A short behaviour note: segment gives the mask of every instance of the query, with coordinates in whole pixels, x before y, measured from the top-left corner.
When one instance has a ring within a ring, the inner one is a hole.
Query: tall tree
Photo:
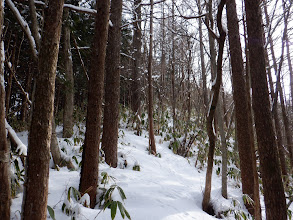
[[[118,135],[119,113],[120,84],[120,51],[121,29],[120,31],[122,12],[122,0],[111,0],[110,19],[113,25],[109,28],[108,39],[108,44],[106,52],[106,61],[105,92],[105,103],[104,112],[103,127],[102,148],[105,153],[105,159],[106,163],[113,167],[117,167],[117,153]]]
[[[5,123],[5,96],[4,73],[4,56],[3,58],[4,50],[4,42],[0,41],[0,49],[1,53],[0,60],[0,219],[6,220],[10,220],[10,193],[11,195],[10,188],[10,174],[9,176],[10,170],[9,166],[10,160],[10,155],[7,141]],[[4,1],[0,1],[0,35],[2,40],[2,32],[4,16]]]
[[[47,213],[48,182],[49,174],[50,146],[50,142],[52,131],[52,123],[55,86],[55,80],[61,30],[63,8],[64,0],[49,0],[48,5],[45,9],[44,25],[44,29],[41,43],[41,47],[39,57],[39,72],[36,78],[36,90],[35,99],[33,107],[31,126],[29,134],[29,147],[27,160],[25,189],[23,201],[22,218],[25,219],[47,219]]]
[[[148,111],[149,131],[149,149],[150,153],[156,155],[156,146],[154,134],[153,117],[153,97],[152,78],[152,70],[153,50],[153,4],[154,6],[153,0],[150,0],[150,6],[151,4],[150,13],[150,37],[149,48],[148,67]]]
[[[141,47],[142,43],[141,40],[142,36],[141,31],[141,0],[134,0],[134,18],[133,16],[134,21],[133,26],[134,26],[133,41],[133,56],[132,83],[131,88],[132,86],[132,94],[131,103],[132,103],[131,107],[134,114],[138,113],[140,108],[141,102],[141,88],[140,84],[141,78],[140,74],[141,54]]]
[[[98,12],[95,16],[95,30],[94,39],[92,47],[92,56],[91,67],[89,73],[88,103],[87,109],[86,128],[84,146],[82,156],[82,161],[81,174],[79,188],[80,192],[83,193],[87,192],[90,197],[90,207],[94,209],[96,201],[96,195],[99,172],[98,174],[99,156],[100,134],[102,107],[102,103],[104,84],[104,76],[105,66],[106,48],[108,35],[110,0],[96,0],[96,8]]]
[[[208,97],[207,88],[206,73],[206,69],[204,55],[204,46],[203,41],[202,24],[202,20],[200,19],[198,19],[199,25],[199,31],[200,49],[201,67],[201,75],[202,79],[203,95],[204,106],[205,112],[208,107]],[[198,6],[199,14],[202,14],[201,6],[201,2],[202,1],[198,0]]]
[[[217,62],[216,81],[212,88],[212,95],[211,102],[207,118],[207,131],[209,139],[208,163],[207,169],[205,187],[202,205],[203,210],[208,213],[212,213],[213,211],[210,202],[211,187],[212,175],[213,163],[213,159],[215,148],[216,137],[214,131],[214,127],[213,123],[214,121],[216,108],[217,106],[220,88],[222,81],[222,64],[223,52],[226,34],[222,26],[222,21],[221,23],[223,9],[225,4],[226,4],[226,0],[221,0],[218,6],[217,19],[217,25],[220,35],[218,39],[219,47]]]
[[[255,200],[254,185],[255,183],[258,190],[258,181],[254,183],[254,172],[258,172],[253,167],[253,162],[256,169],[256,163],[252,154],[254,154],[254,145],[251,146],[251,134],[247,130],[249,124],[248,109],[249,107],[248,102],[248,98],[246,94],[244,75],[242,54],[241,49],[238,20],[235,0],[227,0],[227,18],[229,43],[229,47],[231,59],[232,71],[233,97],[235,105],[236,112],[237,134],[238,146],[240,162],[241,173],[242,187],[243,194],[247,194],[254,200]],[[260,207],[258,206],[254,213],[254,207],[250,204],[246,204],[249,212],[257,217],[257,219],[261,219]],[[259,201],[254,202],[259,205]]]
[[[63,18],[64,16],[63,33],[63,47],[64,59],[65,81],[64,86],[65,88],[64,92],[65,92],[64,102],[63,121],[63,137],[66,138],[70,138],[73,134],[73,121],[74,99],[74,86],[73,67],[71,50],[70,37],[71,33],[70,26],[69,9],[65,8],[67,9],[64,9],[64,13]]]
[[[260,165],[264,189],[264,197],[266,209],[266,220],[274,220],[276,219],[283,220],[287,219],[285,195],[282,181],[277,149],[273,126],[272,118],[270,110],[270,104],[266,73],[264,47],[262,31],[262,21],[259,1],[251,0],[245,0],[245,8],[247,19],[248,42],[250,70],[251,70],[252,94],[253,107],[255,119],[255,123],[260,160]]]

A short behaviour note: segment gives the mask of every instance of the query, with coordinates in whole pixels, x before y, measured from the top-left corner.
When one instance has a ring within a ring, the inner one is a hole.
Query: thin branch
[[[34,60],[36,61],[38,58],[38,53],[36,49],[36,44],[31,32],[31,31],[28,24],[21,15],[19,11],[11,0],[6,0],[6,2],[18,21],[22,28],[28,38],[29,42],[33,55]]]
[[[89,77],[86,70],[83,60],[81,56],[81,54],[79,50],[79,48],[77,44],[77,42],[74,36],[72,35],[74,42],[75,48],[76,48],[81,62],[83,69],[88,81],[89,81]]]
[[[17,79],[15,75],[15,72],[12,67],[10,62],[8,62],[7,56],[5,60],[5,61],[7,65],[13,76],[13,77],[21,91],[25,97],[27,101],[31,106],[32,104],[32,103],[30,99],[29,100],[29,96],[28,93],[24,90],[22,86]]]

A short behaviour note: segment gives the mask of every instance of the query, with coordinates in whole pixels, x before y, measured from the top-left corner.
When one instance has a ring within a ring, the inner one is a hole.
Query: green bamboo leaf
[[[129,220],[131,220],[131,218],[127,210],[124,208],[125,214]]]
[[[115,216],[116,216],[117,208],[117,201],[113,201],[111,205],[111,216],[112,220],[114,220]]]
[[[67,200],[70,201],[70,191],[72,187],[69,187],[68,191]]]
[[[123,205],[120,201],[117,201],[120,212],[123,219],[125,218],[125,209]]]
[[[112,203],[112,201],[109,201],[105,204],[104,209],[104,210],[109,207]]]
[[[54,220],[56,220],[55,217],[55,213],[53,209],[48,205],[47,204],[47,209],[51,218]]]
[[[121,197],[122,200],[126,199],[125,193],[124,192],[122,188],[118,186],[117,187],[117,188]]]

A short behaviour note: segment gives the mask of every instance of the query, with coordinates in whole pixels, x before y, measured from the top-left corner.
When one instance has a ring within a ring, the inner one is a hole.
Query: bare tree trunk
[[[91,68],[89,74],[90,79],[89,81],[87,114],[85,139],[82,157],[82,162],[80,182],[79,189],[81,193],[87,192],[90,197],[90,207],[94,208],[96,204],[96,195],[99,172],[98,174],[99,156],[100,134],[101,127],[102,101],[103,97],[104,81],[105,60],[106,54],[106,48],[108,35],[110,0],[99,1],[97,0],[96,3],[98,13],[96,14],[95,21],[95,31],[94,40],[92,48],[92,55]]]
[[[216,75],[217,68],[216,59],[215,41],[215,40],[210,32],[209,33],[209,39],[210,51],[211,69],[211,78],[214,79]],[[206,23],[213,31],[214,27],[213,10],[213,0],[210,0],[206,1],[206,6],[208,13],[205,20]]]
[[[173,128],[173,132],[175,135],[176,129],[176,119],[177,121],[176,114],[176,104],[175,85],[175,12],[174,10],[175,0],[172,0],[172,38],[172,47],[171,69],[171,90],[172,98],[171,102],[172,106],[172,110]]]
[[[121,31],[120,31],[122,12],[122,0],[112,0],[111,3],[110,19],[113,25],[109,28],[108,39],[108,44],[106,54],[106,74],[105,79],[106,83],[105,88],[105,99],[104,116],[103,127],[102,148],[105,154],[105,162],[112,167],[117,167],[117,153],[118,135],[119,113],[120,84],[120,53]]]
[[[219,97],[217,109],[217,114],[219,131],[221,140],[222,161],[222,188],[221,193],[222,191],[222,196],[227,199],[228,198],[227,185],[227,165],[228,161],[227,152],[227,146],[225,134],[224,130],[223,115],[223,110],[222,106],[223,104],[221,98],[222,97]]]
[[[225,0],[221,0],[220,4],[218,6],[217,20],[217,24],[220,35],[218,40],[219,44],[219,49],[217,63],[217,70],[216,81],[212,88],[212,95],[211,102],[207,118],[207,129],[209,140],[208,164],[206,176],[206,180],[203,200],[202,207],[205,212],[211,213],[210,197],[211,189],[212,172],[213,166],[213,159],[215,147],[216,136],[215,136],[213,123],[219,95],[220,88],[222,81],[222,62],[224,45],[226,34],[223,29],[221,21],[222,17],[223,8],[226,2]]]
[[[290,45],[288,37],[288,34],[286,34],[286,42],[287,56],[287,60],[289,68],[290,78],[290,85],[291,97],[291,101],[292,111],[293,109],[293,71],[291,59],[290,49]]]
[[[132,105],[132,110],[134,114],[139,112],[140,107],[141,103],[141,85],[140,81],[141,81],[140,77],[141,77],[140,71],[141,65],[141,44],[142,46],[141,37],[142,37],[141,32],[141,0],[134,0],[134,9],[135,7],[134,14],[134,23],[133,48],[134,52],[133,53],[133,60],[132,81],[132,86],[131,84],[132,90],[132,96],[131,101]]]
[[[203,35],[202,30],[202,20],[200,19],[198,19],[199,23],[199,32],[200,48],[201,66],[201,76],[202,80],[203,92],[204,108],[205,112],[208,107],[208,99],[207,88],[206,71],[204,55]],[[201,7],[201,2],[202,1],[198,0],[198,4],[199,14],[203,13],[202,12]]]
[[[259,190],[259,179],[256,161],[257,163],[256,152],[255,140],[254,133],[254,129],[253,125],[254,125],[253,117],[250,91],[251,89],[251,81],[249,59],[249,53],[247,43],[248,45],[247,39],[246,28],[244,16],[243,17],[243,23],[245,42],[246,65],[246,70],[245,68],[246,73],[245,80],[246,78],[245,87],[247,100],[248,110],[248,131],[250,134],[250,143],[252,156],[253,164],[254,188],[254,216],[256,220],[262,220],[261,209]],[[242,3],[242,9],[244,12],[244,3]]]
[[[255,123],[257,138],[259,149],[260,165],[264,189],[264,195],[266,210],[266,220],[286,220],[287,218],[286,204],[280,168],[279,164],[278,155],[271,114],[270,109],[270,103],[266,75],[264,46],[263,41],[262,30],[261,13],[259,5],[259,1],[251,0],[245,0],[245,7],[247,19],[248,41],[249,57],[252,85],[253,108],[255,117]]]
[[[148,111],[149,131],[149,149],[150,153],[156,155],[156,146],[154,134],[153,121],[153,97],[152,78],[152,67],[153,43],[153,0],[150,0],[151,9],[150,10],[150,38],[149,49],[148,68],[148,102],[149,100],[148,107]]]
[[[39,73],[37,77],[36,91],[31,126],[29,134],[29,151],[28,151],[25,187],[22,212],[22,219],[47,219],[47,207],[48,187],[49,171],[50,149],[50,142],[52,131],[52,122],[54,102],[55,82],[56,71],[59,48],[61,30],[63,6],[64,2],[63,0],[50,0],[48,6],[45,10],[45,17],[44,30],[41,44],[42,46],[39,57]]]
[[[74,100],[74,86],[73,67],[71,50],[70,37],[70,28],[69,9],[64,9],[64,13],[63,36],[64,41],[63,44],[64,59],[65,79],[65,85],[64,83],[65,91],[64,105],[63,118],[63,137],[66,138],[70,138],[73,134],[73,122]]]
[[[249,123],[248,97],[246,95],[245,81],[244,78],[243,61],[241,52],[241,48],[239,32],[239,28],[235,0],[227,0],[227,15],[229,35],[229,42],[231,59],[232,71],[233,97],[235,105],[237,126],[237,134],[238,146],[240,162],[242,185],[242,189],[243,193],[248,195],[255,201],[254,188],[254,184],[258,185],[258,181],[254,183],[254,172],[258,172],[253,169],[253,165],[257,162],[253,160],[252,151],[254,154],[254,150],[251,145],[251,135],[247,130]],[[250,213],[261,218],[258,211],[254,212],[254,207],[250,204],[245,204],[247,208]],[[247,142],[250,143],[248,146]]]
[[[8,146],[6,133],[5,122],[5,96],[4,73],[4,59],[6,58],[1,55],[4,54],[4,41],[0,41],[0,49],[1,53],[0,60],[0,219],[6,220],[10,220],[10,206],[11,200],[10,177],[10,152]],[[3,23],[4,17],[4,1],[0,1],[0,36],[2,36]]]

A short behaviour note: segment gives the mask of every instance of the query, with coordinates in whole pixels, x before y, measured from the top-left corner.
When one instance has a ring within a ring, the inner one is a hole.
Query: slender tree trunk
[[[267,83],[265,63],[265,57],[262,30],[261,13],[259,5],[259,1],[251,0],[245,0],[245,7],[247,19],[248,41],[249,57],[252,85],[253,108],[255,117],[255,123],[257,138],[259,149],[260,165],[264,189],[264,195],[266,210],[266,220],[286,220],[287,218],[286,204],[280,168],[279,164],[278,155],[271,114],[270,109],[270,103]]]
[[[171,100],[172,106],[172,110],[173,128],[173,132],[175,135],[176,129],[176,119],[177,121],[176,114],[176,104],[175,85],[175,12],[174,10],[175,0],[172,0],[172,34],[171,32],[172,38],[172,52],[171,65],[171,86],[172,102]]]
[[[287,60],[289,68],[290,78],[290,85],[291,97],[291,101],[292,111],[293,109],[293,71],[291,59],[290,49],[290,45],[289,41],[288,34],[286,34],[286,44],[287,56]]]
[[[66,138],[70,138],[73,134],[73,119],[74,97],[74,86],[72,58],[70,42],[70,26],[69,11],[68,9],[64,9],[63,20],[64,20],[63,31],[63,42],[64,63],[65,75],[65,82],[64,86],[65,88],[64,108],[63,113],[63,137]]]
[[[228,198],[227,185],[227,164],[228,160],[227,153],[227,146],[225,134],[224,130],[223,115],[223,110],[222,106],[223,104],[221,98],[222,97],[219,97],[218,104],[217,108],[218,108],[217,112],[218,124],[221,141],[222,160],[222,188],[221,193],[222,191],[222,196],[227,199]]]
[[[8,146],[6,133],[5,122],[5,96],[4,73],[4,59],[6,58],[1,55],[4,54],[4,43],[2,40],[0,43],[0,49],[1,53],[0,60],[0,219],[6,220],[10,220],[10,204],[11,200],[10,177],[10,169],[9,165],[10,163],[10,152]],[[2,36],[2,32],[4,16],[4,1],[0,1],[0,36]]]
[[[61,30],[63,6],[64,2],[63,0],[50,0],[48,6],[45,10],[44,25],[44,30],[41,43],[42,47],[39,57],[39,73],[36,79],[37,83],[36,88],[35,100],[33,108],[32,120],[29,135],[29,148],[26,167],[26,174],[25,189],[23,201],[22,219],[47,219],[47,207],[48,187],[49,171],[50,149],[50,142],[52,131],[52,122],[54,102],[55,82],[56,71],[59,48]]]
[[[237,126],[237,134],[238,146],[240,161],[241,174],[242,184],[242,188],[243,194],[247,194],[255,201],[254,188],[255,183],[258,187],[258,182],[254,182],[254,172],[257,172],[253,168],[253,163],[255,164],[254,158],[251,154],[255,152],[251,145],[251,135],[247,130],[249,124],[248,97],[246,96],[246,92],[244,76],[243,63],[240,40],[239,29],[235,0],[227,0],[227,15],[229,35],[229,45],[231,58],[233,91],[233,97],[235,105]],[[256,214],[252,205],[246,204],[248,211],[252,214],[261,218],[261,214],[257,211]],[[248,146],[247,142],[250,143]]]
[[[148,104],[148,110],[149,130],[149,149],[150,153],[156,155],[156,146],[154,134],[153,121],[153,97],[152,78],[152,70],[153,42],[153,0],[150,0],[151,9],[150,14],[150,39],[149,48],[148,67],[148,99],[149,103]]]
[[[73,134],[73,122],[74,100],[74,86],[73,67],[71,50],[70,37],[70,27],[69,10],[65,8],[63,18],[64,18],[63,33],[64,37],[63,38],[64,42],[63,43],[64,63],[65,75],[65,85],[64,83],[65,91],[64,105],[63,118],[63,137],[66,138],[70,138]]]
[[[113,25],[109,28],[108,39],[108,44],[106,54],[106,74],[105,79],[106,83],[105,88],[105,99],[104,116],[103,127],[102,148],[105,153],[105,159],[106,163],[113,167],[117,167],[117,153],[118,135],[119,113],[120,84],[120,53],[121,31],[120,31],[122,12],[122,0],[112,0],[111,3],[110,19]]]
[[[200,48],[201,66],[201,75],[202,79],[203,93],[203,97],[205,113],[208,106],[208,99],[207,88],[206,71],[204,55],[203,35],[202,30],[202,20],[200,19],[198,19],[199,23],[199,32]],[[201,7],[201,2],[202,1],[198,0],[198,4],[199,14],[203,13],[202,12]]]
[[[215,148],[216,136],[215,136],[213,123],[219,95],[220,88],[222,81],[222,62],[224,45],[226,34],[222,28],[222,23],[221,23],[223,8],[226,2],[225,0],[221,0],[218,6],[217,20],[218,28],[220,34],[220,38],[218,39],[219,45],[219,49],[217,63],[217,70],[216,81],[212,88],[212,96],[211,103],[207,118],[207,129],[209,140],[208,164],[206,176],[205,190],[202,205],[203,211],[210,213],[211,211],[210,199],[211,187],[212,174],[213,164],[213,159]]]
[[[210,32],[209,33],[209,41],[210,51],[211,69],[211,78],[214,79],[216,75],[217,67],[216,58],[215,41],[215,40]],[[213,0],[209,0],[207,1],[206,2],[206,6],[208,13],[205,21],[207,25],[209,25],[212,30],[214,29],[213,9]]]
[[[99,172],[98,174],[99,156],[100,134],[102,108],[102,104],[104,84],[104,75],[105,65],[106,49],[108,34],[108,29],[110,2],[109,0],[97,0],[96,3],[98,12],[95,16],[95,31],[94,40],[92,48],[92,55],[91,68],[89,74],[88,105],[87,110],[86,129],[84,147],[82,157],[82,162],[80,182],[79,189],[81,193],[87,192],[90,197],[90,207],[94,208],[96,204],[96,195]]]
[[[245,80],[246,78],[245,87],[247,100],[248,110],[248,131],[250,134],[250,142],[252,157],[253,163],[254,185],[254,216],[256,220],[262,220],[261,209],[259,190],[259,179],[256,161],[257,163],[256,153],[255,138],[254,133],[254,128],[253,126],[254,124],[252,112],[251,95],[250,96],[251,86],[251,78],[249,60],[249,53],[247,43],[248,45],[247,39],[246,28],[244,16],[243,17],[243,22],[245,46],[246,63],[245,68],[246,73]],[[244,3],[242,3],[242,8],[244,12]]]
[[[141,30],[141,0],[134,0],[134,21],[133,48],[133,59],[132,80],[132,94],[131,101],[132,105],[131,105],[133,113],[135,114],[139,112],[140,107],[141,103],[141,81],[140,77],[141,77],[140,71],[141,65],[141,44],[142,46],[141,37],[142,37]]]

